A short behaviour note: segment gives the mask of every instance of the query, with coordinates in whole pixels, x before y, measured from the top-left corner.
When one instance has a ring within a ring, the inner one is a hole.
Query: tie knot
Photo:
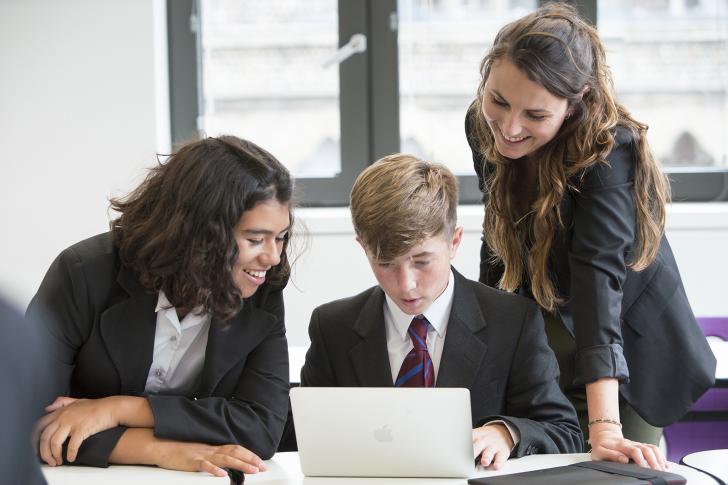
[[[422,350],[427,351],[427,346],[426,342],[429,323],[425,317],[421,315],[419,315],[413,319],[408,329],[408,333],[411,339],[415,350],[420,351]]]

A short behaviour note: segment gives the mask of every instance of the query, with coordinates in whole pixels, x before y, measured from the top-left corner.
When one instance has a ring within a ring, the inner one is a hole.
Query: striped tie
[[[395,387],[434,387],[434,373],[430,356],[427,347],[427,330],[430,324],[424,316],[418,315],[412,321],[409,327],[408,332],[413,344],[413,348],[405,358],[395,382]]]

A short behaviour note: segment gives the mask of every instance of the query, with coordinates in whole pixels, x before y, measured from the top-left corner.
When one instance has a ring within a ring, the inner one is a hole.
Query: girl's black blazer
[[[145,291],[132,271],[122,264],[109,234],[105,233],[77,243],[62,252],[52,264],[28,309],[36,321],[42,322],[42,331],[48,338],[55,370],[49,401],[59,394],[79,398],[98,398],[114,395],[144,396],[145,384],[152,360],[156,323],[155,310],[158,294]],[[215,444],[240,444],[267,460],[276,452],[287,414],[289,382],[287,342],[285,335],[283,302],[281,288],[272,288],[266,284],[244,303],[241,311],[226,325],[214,318],[211,323],[203,368],[196,390],[190,395],[148,395],[155,421],[154,434],[159,438]],[[82,445],[75,463],[97,466],[108,466],[108,457],[126,428],[116,427],[89,437]]]

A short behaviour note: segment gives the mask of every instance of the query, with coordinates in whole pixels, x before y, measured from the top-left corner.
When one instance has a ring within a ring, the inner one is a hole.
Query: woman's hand
[[[194,443],[170,441],[161,441],[157,447],[155,463],[161,468],[185,471],[199,471],[222,477],[227,475],[225,468],[238,470],[248,474],[253,474],[266,470],[266,465],[256,454],[239,445],[226,445],[216,446],[199,443]]]
[[[498,469],[505,463],[509,456],[514,445],[513,440],[510,433],[505,425],[501,423],[491,423],[482,426],[473,430],[472,436],[474,457],[480,456],[480,464],[484,467],[488,467],[492,465],[493,469]]]
[[[630,459],[640,466],[664,471],[667,467],[667,462],[655,445],[636,442],[624,438],[619,421],[619,384],[616,378],[602,378],[586,385],[586,390],[589,420],[595,419],[589,423],[589,442],[592,448],[591,452],[593,460],[603,460],[627,463]],[[609,418],[605,423],[604,417]]]
[[[41,458],[50,466],[62,465],[63,461],[62,448],[65,441],[69,440],[66,457],[69,462],[75,461],[80,446],[85,439],[99,432],[118,426],[118,420],[114,414],[114,405],[113,398],[93,399],[77,399],[66,397],[58,397],[55,401],[44,409],[50,413],[43,417],[36,423],[35,436]]]
[[[620,429],[613,424],[605,423],[598,423],[591,426],[589,430],[589,442],[592,448],[591,453],[593,459],[599,461],[603,460],[627,463],[630,459],[639,466],[665,471],[667,467],[667,462],[658,448],[654,445],[635,442],[624,438]]]

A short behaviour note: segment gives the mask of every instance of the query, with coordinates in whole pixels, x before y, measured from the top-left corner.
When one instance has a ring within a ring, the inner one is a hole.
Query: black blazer
[[[559,453],[582,452],[583,440],[573,407],[561,392],[558,384],[559,370],[554,355],[547,343],[541,314],[536,305],[522,297],[505,293],[468,280],[453,270],[455,275],[453,303],[435,387],[457,387],[470,389],[473,427],[501,418],[514,426],[520,431],[520,441],[512,456],[520,456],[538,453]],[[309,330],[311,342],[301,374],[302,386],[393,387],[385,333],[383,309],[385,294],[377,285],[353,297],[332,302],[318,307],[312,314]]]
[[[639,272],[629,269],[626,264],[635,243],[635,207],[633,196],[635,157],[633,137],[628,130],[619,127],[615,134],[615,144],[605,163],[596,163],[573,180],[580,192],[567,194],[559,205],[564,226],[557,234],[551,251],[549,265],[557,290],[567,301],[558,308],[562,322],[576,339],[575,386],[580,386],[603,377],[612,377],[621,380],[620,393],[646,421],[656,426],[664,426],[678,420],[698,397],[714,383],[716,361],[696,321],[686,296],[676,263],[666,237],[662,237],[657,257],[649,267]],[[502,263],[493,263],[490,249],[484,240],[481,250],[480,282],[496,287],[503,272]],[[492,165],[486,163],[476,147],[469,113],[466,119],[466,131],[481,189]]]
[[[43,329],[50,336],[54,364],[58,370],[49,400],[59,394],[80,398],[98,398],[114,395],[142,396],[152,359],[156,322],[155,309],[158,295],[144,290],[131,270],[122,265],[109,234],[105,233],[80,242],[63,251],[52,264],[28,309],[28,314],[49,316]],[[249,299],[245,301],[242,309],[227,326],[214,318],[211,323],[203,368],[197,390],[190,396],[148,395],[155,421],[154,434],[160,438],[216,444],[238,443],[266,459],[274,455],[286,420],[289,383],[287,344],[285,334],[282,290],[264,285]],[[108,466],[108,458],[125,428],[119,427],[93,435],[82,444],[76,463],[98,466]]]

